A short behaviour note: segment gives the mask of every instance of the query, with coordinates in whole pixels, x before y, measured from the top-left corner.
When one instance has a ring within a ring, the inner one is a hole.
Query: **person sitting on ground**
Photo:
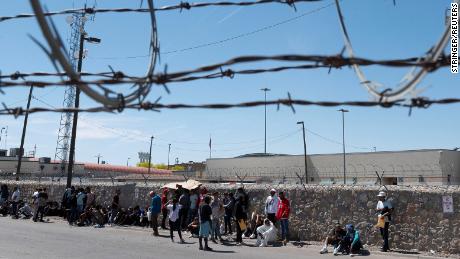
[[[362,245],[360,240],[359,231],[355,230],[353,225],[351,224],[347,224],[346,227],[346,234],[336,249],[334,249],[334,255],[336,255],[340,253],[345,254],[349,254],[352,256],[359,255],[361,251]]]
[[[149,222],[147,214],[148,210],[149,212],[149,207],[144,207],[146,208],[141,208],[140,211],[140,222],[139,222],[141,227],[149,227]]]
[[[257,237],[257,228],[263,225],[264,223],[264,219],[265,219],[264,215],[257,213],[257,211],[253,211],[253,212],[251,215],[251,220],[248,222],[247,227],[243,235],[243,238],[247,238],[254,239]]]
[[[276,240],[277,231],[274,225],[269,219],[265,219],[263,225],[259,226],[256,230],[257,234],[257,239],[256,246],[265,247],[268,245],[268,242],[272,242]]]
[[[324,254],[328,252],[327,247],[328,245],[332,245],[334,249],[336,249],[345,235],[346,235],[346,231],[343,228],[338,221],[335,224],[334,228],[330,230],[327,237],[326,237],[324,245],[320,252],[320,254]]]
[[[19,211],[20,215],[23,215],[25,219],[28,219],[32,217],[33,215],[33,211],[32,209],[27,202],[24,202],[23,206],[19,208]]]
[[[91,208],[92,216],[91,221],[95,224],[94,227],[96,228],[100,228],[104,227],[105,222],[104,218],[104,214],[101,206],[100,205],[96,205]]]
[[[198,237],[199,235],[200,224],[199,221],[198,217],[195,217],[192,222],[188,225],[187,229],[191,234],[190,238],[191,237]]]

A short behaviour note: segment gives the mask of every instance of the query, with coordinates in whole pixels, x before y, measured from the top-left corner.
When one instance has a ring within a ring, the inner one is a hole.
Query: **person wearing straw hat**
[[[389,234],[389,225],[391,220],[391,216],[393,212],[394,209],[391,203],[387,198],[387,194],[383,191],[380,191],[377,196],[379,201],[378,201],[376,209],[379,214],[378,217],[382,217],[385,219],[385,223],[384,228],[380,227],[380,232],[383,239],[383,246],[381,247],[381,251],[386,253],[389,249],[389,244],[388,240]]]

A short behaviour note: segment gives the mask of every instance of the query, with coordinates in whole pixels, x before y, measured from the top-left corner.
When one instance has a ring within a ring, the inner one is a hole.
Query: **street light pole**
[[[152,145],[154,137],[152,135],[151,138],[150,145],[149,158],[148,173],[150,176],[151,161]]]
[[[264,126],[265,124],[264,131],[264,150],[264,154],[268,153],[267,152],[267,147],[266,143],[267,135],[267,101],[267,91],[270,91],[270,89],[266,88],[259,89],[263,91],[264,91],[264,98],[265,102],[264,109],[265,113],[264,114]]]
[[[69,158],[68,170],[67,181],[67,188],[71,187],[72,178],[74,162],[75,152],[75,147],[76,135],[78,119],[78,111],[75,111],[73,118],[72,131],[70,147]],[[84,48],[84,44],[85,40],[91,43],[95,43],[97,44],[101,42],[101,39],[91,37],[87,38],[83,27],[82,26],[80,35],[79,56],[77,68],[77,72],[80,74],[82,70],[82,65]],[[80,88],[76,85],[75,105],[75,109],[79,109],[80,95]],[[85,13],[81,14],[84,18]]]
[[[340,111],[342,114],[342,123],[343,147],[343,170],[344,186],[346,183],[346,159],[345,142],[345,136],[344,129],[345,125],[344,120],[344,113],[350,111],[343,109],[341,109],[337,111]]]
[[[304,154],[305,170],[305,183],[308,184],[308,177],[307,160],[306,143],[305,129],[304,122],[305,121],[300,121],[296,123],[298,124],[302,124],[303,135],[304,149]]]
[[[169,171],[170,167],[170,156],[171,144],[168,144],[168,163],[167,168]]]

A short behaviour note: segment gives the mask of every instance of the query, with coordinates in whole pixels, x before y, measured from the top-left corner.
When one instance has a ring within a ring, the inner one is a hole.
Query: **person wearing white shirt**
[[[14,190],[11,198],[12,200],[12,217],[17,219],[18,217],[17,213],[18,205],[20,198],[20,192],[18,187],[14,187]]]
[[[276,195],[276,191],[275,189],[271,189],[270,194],[267,198],[265,204],[265,214],[267,218],[268,219],[274,224],[276,224],[276,214],[278,209],[279,199]]]
[[[167,204],[166,207],[169,211],[169,217],[170,237],[172,242],[174,242],[174,238],[173,233],[174,230],[177,230],[180,239],[180,243],[185,243],[185,242],[182,237],[179,216],[179,212],[182,207],[178,202],[178,199],[175,198]]]
[[[276,237],[276,229],[273,224],[269,219],[265,219],[263,225],[257,228],[257,239],[256,246],[265,247],[267,246],[269,241],[270,242],[275,241]]]
[[[380,228],[381,235],[383,239],[383,246],[381,247],[381,251],[386,253],[389,249],[389,244],[388,240],[389,234],[389,226],[394,208],[389,200],[387,200],[387,196],[385,192],[381,191],[377,196],[379,200],[376,209],[379,214],[379,217],[384,217],[385,221],[385,224],[383,228]]]

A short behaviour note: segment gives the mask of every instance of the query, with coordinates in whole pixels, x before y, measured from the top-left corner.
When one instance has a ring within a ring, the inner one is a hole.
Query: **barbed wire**
[[[411,94],[415,95],[415,89],[424,77],[430,72],[430,68],[425,67],[415,66],[406,74],[395,88],[386,87],[379,83],[369,80],[361,69],[359,64],[353,64],[353,68],[360,81],[361,85],[365,87],[369,94],[375,98],[380,99],[384,99],[388,101],[396,100],[407,96]],[[427,61],[433,61],[444,55],[444,50],[449,40],[450,34],[450,22],[445,27],[443,34],[437,43],[427,51],[426,56],[419,58]],[[344,21],[344,17],[340,5],[339,0],[335,0],[338,18],[345,44],[345,49],[347,50],[349,58],[354,56],[354,51],[348,31]],[[394,89],[391,91],[383,91],[379,89]],[[458,4],[460,0],[452,0]]]
[[[105,106],[88,108],[60,108],[54,109],[38,107],[32,108],[28,110],[21,107],[9,108],[3,102],[3,109],[0,109],[0,115],[12,115],[16,117],[23,115],[27,112],[29,113],[48,112],[85,112],[89,113],[104,112],[121,112],[125,109],[129,109],[150,111],[154,111],[158,112],[165,109],[219,109],[242,108],[247,108],[267,105],[268,106],[276,105],[279,111],[280,106],[287,106],[295,113],[294,105],[303,106],[316,106],[329,107],[346,106],[369,107],[380,107],[384,108],[399,107],[409,108],[409,116],[413,108],[428,108],[433,104],[442,105],[460,103],[460,98],[448,98],[432,100],[424,97],[383,102],[381,101],[347,101],[343,102],[333,101],[313,101],[297,99],[292,99],[288,92],[288,98],[269,101],[259,101],[245,102],[233,104],[227,103],[201,104],[165,104],[159,103],[160,97],[154,102],[144,102],[136,104],[129,104],[122,107],[109,107]]]
[[[31,0],[30,2],[41,31],[49,46],[49,50],[35,38],[31,37],[32,39],[46,54],[56,70],[59,70],[59,65],[72,81],[80,81],[80,75],[74,71],[74,70],[68,59],[66,49],[58,32],[56,27],[51,18],[47,19],[44,11],[39,0]],[[86,84],[79,83],[77,87],[91,99],[106,106],[123,106],[127,103],[142,102],[151,91],[152,83],[147,80],[135,82],[131,88],[133,91],[127,94],[116,93],[109,89],[101,85],[96,85],[96,87],[91,87]],[[154,7],[153,0],[148,0],[148,10],[150,18],[151,34],[149,45],[149,50],[152,54],[148,66],[146,74],[146,79],[153,76],[156,64],[159,57],[159,46],[157,25]],[[83,9],[82,15],[86,15],[86,9]]]
[[[15,81],[21,78],[22,79],[33,76],[60,76],[64,73],[47,73],[43,72],[25,73],[16,72],[12,74],[0,76],[0,78],[9,78],[13,81],[0,81],[0,89],[7,87],[28,86],[33,85],[37,87],[74,85],[93,85],[134,84],[145,82],[164,86],[167,89],[166,83],[172,83],[192,81],[206,79],[211,79],[227,77],[232,79],[236,75],[243,75],[280,72],[287,70],[314,69],[323,68],[336,69],[357,64],[364,66],[377,65],[391,67],[402,67],[415,66],[427,68],[431,73],[441,67],[450,66],[450,56],[442,56],[434,61],[424,61],[423,58],[415,57],[403,59],[381,60],[373,60],[355,57],[353,58],[347,58],[340,55],[325,56],[315,55],[277,55],[275,56],[243,56],[234,58],[227,61],[184,71],[168,73],[166,65],[164,72],[155,74],[145,77],[139,77],[127,75],[121,71],[117,71],[96,73],[82,73],[81,76],[100,76],[105,78],[91,81],[81,80],[63,80],[56,82],[39,81],[33,80]],[[312,64],[307,64],[292,66],[283,66],[268,68],[235,70],[222,68],[247,63],[260,62],[264,61],[298,62],[308,62]],[[207,72],[213,72],[205,75],[198,75]]]
[[[259,0],[257,1],[235,2],[226,1],[216,2],[204,2],[200,3],[180,2],[179,4],[160,7],[159,8],[155,8],[152,10],[156,12],[161,11],[169,11],[178,10],[182,12],[184,10],[189,10],[193,8],[216,7],[245,6],[250,6],[268,4],[276,3],[288,5],[296,10],[295,3],[314,2],[324,1],[322,0]],[[48,17],[50,16],[70,14],[83,13],[91,14],[102,13],[146,13],[150,12],[150,8],[77,8],[75,9],[68,9],[60,11],[50,12],[45,12],[44,15]],[[36,14],[20,14],[12,16],[6,16],[0,17],[0,22],[17,19],[31,18],[36,16]]]

